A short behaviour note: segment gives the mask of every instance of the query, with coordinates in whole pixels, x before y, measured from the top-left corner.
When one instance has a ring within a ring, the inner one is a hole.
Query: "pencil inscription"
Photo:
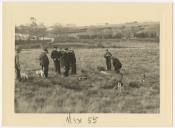
[[[77,117],[76,115],[76,117],[69,113],[66,117],[66,123],[69,124],[83,124],[81,123],[85,122],[89,124],[96,124],[97,123],[99,118],[97,116],[93,116],[92,114],[92,116],[88,116],[87,120],[83,120],[81,117]]]

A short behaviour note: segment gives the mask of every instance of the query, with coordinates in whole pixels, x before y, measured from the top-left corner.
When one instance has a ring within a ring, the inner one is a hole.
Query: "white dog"
[[[105,75],[109,75],[111,74],[105,71],[101,71],[99,72]]]
[[[28,80],[29,78],[29,77],[26,73],[22,72],[21,75],[21,79],[24,80]]]
[[[42,78],[46,78],[45,77],[43,70],[37,70],[36,72],[36,76],[37,75]]]
[[[115,81],[114,90],[117,88],[119,92],[120,93],[121,93],[122,87],[123,74],[121,73],[117,73],[116,76]]]
[[[83,80],[87,80],[87,77],[86,76],[82,76],[77,78],[79,79],[77,80],[81,80],[79,81]]]

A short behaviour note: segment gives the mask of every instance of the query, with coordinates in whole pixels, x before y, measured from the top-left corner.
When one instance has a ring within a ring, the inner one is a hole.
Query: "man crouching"
[[[112,57],[113,64],[114,70],[117,72],[115,73],[120,73],[120,69],[122,68],[122,65],[119,59],[115,57]]]

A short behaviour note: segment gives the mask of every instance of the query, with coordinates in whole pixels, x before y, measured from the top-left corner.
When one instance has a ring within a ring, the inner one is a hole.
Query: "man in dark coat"
[[[48,72],[49,64],[49,60],[47,55],[48,51],[47,48],[45,48],[40,55],[39,60],[40,60],[40,64],[46,78],[48,77]]]
[[[118,58],[113,57],[112,60],[113,60],[113,64],[114,70],[117,72],[115,73],[120,73],[120,69],[122,68],[122,65]]]
[[[60,48],[61,57],[60,62],[61,67],[64,67],[64,56],[65,50],[62,48]]]
[[[107,70],[111,70],[111,59],[112,55],[108,50],[107,48],[105,55],[104,53],[104,59],[105,57],[106,61]]]
[[[55,46],[54,45],[54,49],[51,53],[51,57],[54,63],[55,68],[55,72],[61,74],[60,65],[61,55],[61,51],[57,51],[57,47]]]
[[[76,57],[74,51],[75,50],[71,50],[68,52],[70,52],[69,56],[70,54],[70,58],[71,72],[72,74],[76,74]]]
[[[65,76],[67,77],[69,75],[70,65],[70,53],[68,49],[69,48],[65,48],[64,55],[63,53],[64,66],[65,70],[64,75]]]
[[[20,69],[21,71],[20,66],[19,57],[20,49],[18,48],[16,49],[15,58],[15,65],[16,77],[18,81],[21,81],[21,78]]]

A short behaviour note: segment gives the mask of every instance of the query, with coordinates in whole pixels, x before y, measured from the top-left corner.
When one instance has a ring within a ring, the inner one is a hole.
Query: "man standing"
[[[46,78],[48,77],[48,73],[49,61],[47,54],[48,52],[47,48],[44,48],[41,54],[40,53],[39,61],[40,59],[40,64]]]
[[[61,74],[60,66],[61,52],[62,51],[57,51],[57,47],[55,46],[54,45],[54,49],[51,53],[51,57],[53,60],[55,68],[55,72]]]
[[[65,48],[64,55],[63,53],[64,66],[65,70],[64,75],[66,78],[69,74],[70,64],[70,53],[68,49],[69,48]]]
[[[113,57],[112,59],[113,61],[114,71],[115,69],[116,73],[120,73],[120,69],[122,68],[122,65],[118,58]]]
[[[60,62],[61,67],[65,66],[64,65],[64,56],[65,50],[62,48],[60,48],[61,57]]]
[[[75,74],[76,74],[76,57],[74,52],[75,51],[71,49],[70,52],[70,60],[71,70],[72,72],[70,73]]]
[[[107,70],[111,70],[111,60],[112,54],[107,50],[109,49],[106,49],[106,53],[104,55],[105,60],[106,58],[106,62]]]
[[[19,56],[20,50],[21,49],[17,48],[15,54],[15,65],[16,77],[18,81],[21,81],[21,78],[20,69],[21,71],[20,67]]]

